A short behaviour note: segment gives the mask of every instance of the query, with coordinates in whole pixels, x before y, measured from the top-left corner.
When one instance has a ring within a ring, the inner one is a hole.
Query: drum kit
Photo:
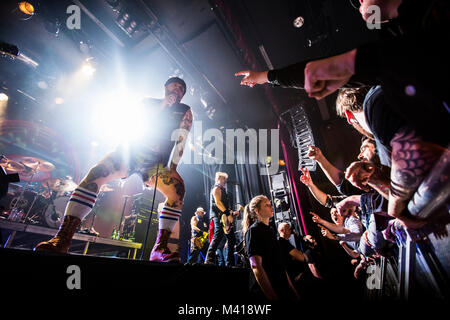
[[[10,184],[7,195],[1,200],[3,204],[3,208],[0,214],[0,218],[31,224],[37,224],[52,228],[58,228],[61,224],[65,208],[71,194],[78,185],[68,176],[64,178],[51,178],[51,172],[56,168],[53,164],[40,158],[17,155],[11,155],[0,160],[0,164],[8,174],[15,173],[19,174],[20,180],[26,182],[24,185],[16,184]]]

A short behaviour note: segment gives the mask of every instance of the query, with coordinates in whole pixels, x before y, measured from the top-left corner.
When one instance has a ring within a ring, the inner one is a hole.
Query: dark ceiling
[[[276,128],[278,120],[276,116],[299,102],[318,106],[316,101],[308,99],[302,90],[290,90],[265,86],[250,88],[239,85],[240,79],[233,76],[236,71],[248,69],[266,70],[270,66],[278,68],[306,59],[312,59],[339,53],[375,38],[376,34],[366,29],[359,14],[349,0],[284,0],[280,1],[240,0],[80,0],[73,1],[59,0],[38,1],[37,12],[31,19],[21,20],[18,16],[17,1],[2,0],[0,16],[0,41],[17,45],[24,54],[38,63],[38,67],[6,57],[0,58],[1,90],[10,96],[9,106],[3,117],[41,123],[65,135],[74,144],[83,144],[80,128],[65,132],[72,124],[86,122],[85,115],[92,111],[92,100],[101,99],[105,92],[117,90],[118,85],[123,86],[139,95],[162,96],[162,85],[170,75],[179,75],[186,80],[189,89],[184,101],[192,107],[196,120],[203,120],[203,127],[222,127]],[[95,64],[96,72],[91,80],[77,87],[69,80],[87,57]],[[66,13],[70,5],[76,5],[81,11],[80,29],[69,29],[67,22],[73,12]],[[333,118],[333,96],[322,106],[320,122]],[[293,20],[299,16],[304,17],[304,25],[300,28],[293,27]],[[129,35],[126,30],[131,21],[136,21],[135,31]],[[62,105],[55,105],[56,96],[65,99]],[[124,15],[128,14],[124,28],[119,24]]]

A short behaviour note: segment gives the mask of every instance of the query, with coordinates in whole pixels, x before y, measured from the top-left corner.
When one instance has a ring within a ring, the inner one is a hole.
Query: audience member
[[[269,225],[269,221],[273,216],[273,210],[270,201],[267,197],[261,195],[253,198],[245,208],[243,222],[243,231],[245,239],[245,245],[251,268],[253,272],[256,282],[252,284],[251,290],[257,297],[262,295],[267,299],[271,301],[282,300],[290,300],[299,298],[298,294],[293,285],[287,272],[283,262],[281,250],[274,232]]]
[[[359,241],[363,232],[363,227],[360,220],[356,216],[356,206],[346,206],[341,208],[340,213],[344,221],[343,225],[338,225],[327,221],[321,218],[316,214],[310,211],[310,213],[314,222],[321,225],[332,232],[336,234],[334,239],[339,240],[346,241],[352,248],[356,248]]]

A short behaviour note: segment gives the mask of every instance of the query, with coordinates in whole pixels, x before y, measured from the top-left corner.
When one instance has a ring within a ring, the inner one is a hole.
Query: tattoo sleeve
[[[430,144],[422,140],[413,130],[404,128],[399,130],[391,141],[392,153],[392,161],[391,178],[388,213],[392,216],[396,217],[400,216],[408,201],[416,190],[438,158],[439,154],[438,149]]]
[[[183,154],[185,145],[190,131],[192,126],[193,120],[193,116],[191,110],[188,110],[185,114],[180,124],[179,130],[178,128],[175,133],[176,135],[176,143],[174,153],[172,160],[172,165],[178,165],[179,161],[180,161]]]

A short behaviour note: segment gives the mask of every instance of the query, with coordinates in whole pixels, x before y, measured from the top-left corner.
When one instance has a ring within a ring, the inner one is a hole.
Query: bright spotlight
[[[296,18],[293,22],[294,27],[297,28],[301,28],[303,26],[304,22],[304,18],[301,16],[300,16]]]
[[[144,111],[144,107],[140,102],[138,98],[126,91],[122,91],[111,95],[103,100],[101,104],[96,108],[92,119],[94,126],[98,128],[99,132],[98,133],[102,138],[114,144],[119,143],[125,143],[139,140],[144,138],[143,135],[148,124],[146,122],[147,118]]]
[[[27,15],[31,16],[34,15],[35,11],[35,10],[34,6],[31,3],[24,1],[23,2],[19,2],[18,6],[20,11]]]
[[[91,76],[95,73],[96,69],[91,65],[87,63],[83,64],[83,65],[81,70],[83,74],[89,77]]]
[[[8,102],[9,97],[4,93],[0,93],[0,101],[6,102],[7,100]]]

